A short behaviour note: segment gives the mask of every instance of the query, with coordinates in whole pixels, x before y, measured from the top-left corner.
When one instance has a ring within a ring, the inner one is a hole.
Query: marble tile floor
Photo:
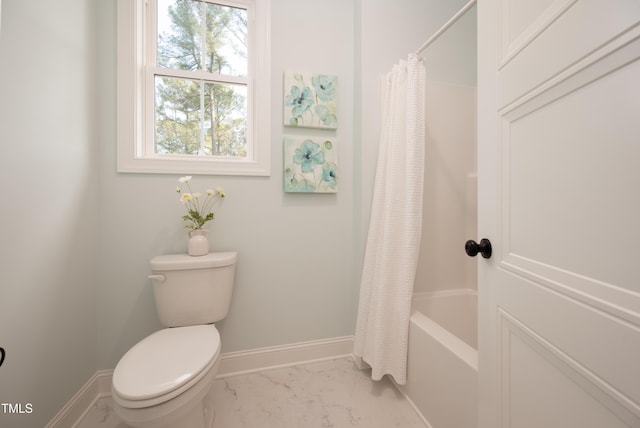
[[[216,409],[214,428],[298,428],[351,427],[384,428],[398,427],[407,428],[425,428],[424,424],[410,405],[387,378],[375,383],[370,378],[370,371],[359,371],[350,357],[338,359],[221,378],[215,381],[214,386]],[[101,398],[75,428],[126,428],[113,412],[113,401],[109,398]]]

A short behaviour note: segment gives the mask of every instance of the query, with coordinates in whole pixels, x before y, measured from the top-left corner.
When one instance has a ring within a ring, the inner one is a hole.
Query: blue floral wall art
[[[284,71],[284,126],[332,129],[337,129],[338,124],[337,113],[337,103],[338,83],[337,76],[308,72]]]
[[[334,140],[322,137],[284,137],[284,191],[298,193],[337,193],[337,148]]]

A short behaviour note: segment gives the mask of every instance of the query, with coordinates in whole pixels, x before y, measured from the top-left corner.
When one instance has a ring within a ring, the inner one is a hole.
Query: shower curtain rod
[[[471,0],[435,33],[414,53],[418,54],[421,52],[433,43],[437,39],[449,28],[463,15],[471,8],[476,4],[477,0]]]

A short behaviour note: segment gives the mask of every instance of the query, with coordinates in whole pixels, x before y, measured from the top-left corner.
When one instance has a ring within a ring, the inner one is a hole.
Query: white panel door
[[[479,234],[493,243],[492,258],[479,260],[479,420],[481,428],[592,428],[640,427],[640,0],[478,0],[478,63]]]

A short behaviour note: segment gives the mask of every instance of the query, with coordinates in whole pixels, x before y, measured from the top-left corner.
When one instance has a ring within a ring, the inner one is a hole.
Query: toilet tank
[[[164,255],[155,257],[149,262],[153,274],[149,276],[152,280],[157,311],[160,320],[163,325],[169,327],[177,327],[215,323],[225,318],[229,310],[233,287],[237,252],[218,252],[196,257],[185,254]]]

